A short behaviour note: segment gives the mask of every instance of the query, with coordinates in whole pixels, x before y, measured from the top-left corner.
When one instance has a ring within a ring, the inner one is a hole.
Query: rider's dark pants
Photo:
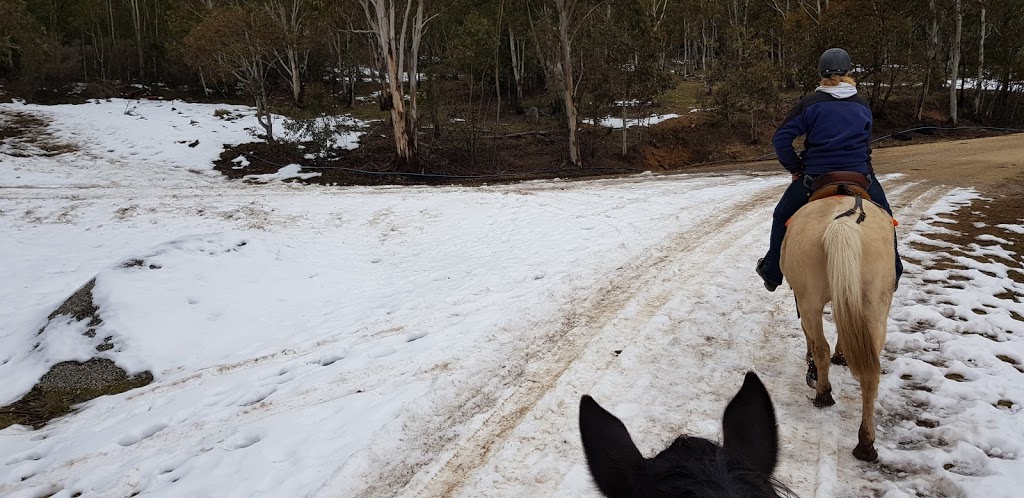
[[[811,193],[810,185],[813,178],[806,176],[792,182],[775,208],[770,238],[770,247],[764,258],[764,272],[766,279],[775,284],[781,284],[783,277],[780,267],[781,246],[786,232],[786,222],[803,206],[807,203]],[[892,211],[882,188],[874,174],[867,175],[869,182],[868,193],[873,201],[881,206],[892,216]],[[903,266],[897,250],[895,258],[896,276],[898,281],[903,272]]]

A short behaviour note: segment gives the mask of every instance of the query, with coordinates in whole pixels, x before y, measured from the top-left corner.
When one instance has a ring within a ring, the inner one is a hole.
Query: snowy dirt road
[[[201,156],[186,145],[214,128],[231,137],[240,134],[197,105],[154,106],[123,118],[116,103],[88,109],[26,110],[52,120],[46,133],[56,155],[39,154],[27,143],[4,144],[0,174],[0,251],[8,275],[0,292],[0,374],[0,406],[20,396],[55,362],[97,356],[111,358],[129,371],[153,371],[153,384],[124,394],[99,398],[39,430],[19,426],[0,430],[0,496],[469,496],[597,496],[586,473],[576,425],[579,396],[588,392],[625,422],[642,452],[650,457],[681,433],[718,438],[722,411],[748,369],[759,372],[775,402],[782,450],[777,476],[800,496],[1012,496],[1024,453],[1024,381],[1024,269],[1020,186],[1024,184],[1024,142],[1019,136],[879,150],[874,156],[896,214],[908,270],[894,301],[878,406],[880,460],[869,465],[851,457],[859,416],[859,389],[845,368],[833,369],[835,407],[815,409],[803,379],[804,342],[788,288],[766,293],[752,267],[765,248],[772,209],[787,180],[757,164],[741,171],[462,188],[331,188],[277,183],[254,185],[227,182],[209,170],[214,148],[203,141]],[[98,354],[73,320],[43,326],[54,306],[95,275],[101,329],[118,347]],[[162,121],[186,123],[163,139]],[[116,140],[127,125],[130,140]],[[145,266],[118,264],[136,258]]]
[[[571,303],[570,334],[555,328],[555,339],[541,335],[545,347],[556,348],[543,375],[529,375],[524,395],[507,398],[473,435],[461,442],[435,475],[423,474],[424,484],[407,488],[415,496],[580,496],[593,494],[585,478],[575,433],[579,394],[590,393],[624,419],[644,453],[651,456],[680,434],[718,435],[721,412],[749,368],[773,380],[771,387],[781,424],[783,451],[778,476],[802,496],[838,496],[836,485],[869,484],[857,474],[861,464],[846,455],[853,448],[859,416],[859,389],[846,371],[837,371],[838,406],[822,411],[810,406],[810,391],[803,382],[804,337],[795,318],[790,293],[751,293],[750,259],[735,257],[762,246],[764,235],[759,229],[774,208],[775,192],[766,192],[721,210],[692,229],[676,233],[663,245],[652,248],[651,257],[622,269],[595,294]],[[923,213],[914,209],[934,204],[944,190],[911,183],[896,189],[898,202],[912,207],[899,212],[903,219],[916,221]]]
[[[823,411],[810,406],[810,390],[803,384],[803,340],[788,292],[771,295],[751,291],[750,258],[737,258],[764,244],[761,228],[773,208],[776,192],[760,192],[739,203],[719,207],[714,214],[650,247],[647,256],[619,269],[595,293],[575,298],[559,327],[537,332],[524,348],[552,348],[543,359],[531,359],[524,382],[493,408],[479,415],[484,419],[466,438],[435,450],[440,456],[407,483],[399,483],[403,494],[419,496],[579,496],[591,494],[576,439],[576,401],[583,392],[605,401],[624,419],[647,456],[659,451],[678,434],[716,435],[721,411],[741,380],[743,371],[751,368],[769,377],[781,426],[783,452],[777,476],[801,496],[860,496],[891,493],[956,495],[962,492],[937,470],[922,465],[911,472],[860,462],[850,455],[860,417],[858,385],[845,369],[834,369],[838,406]],[[933,146],[935,155],[919,147],[883,151],[878,155],[913,172],[887,181],[891,201],[904,227],[920,226],[930,220],[930,211],[953,188],[928,176],[933,170],[948,181],[949,152],[956,150],[963,167],[971,167],[973,174],[960,170],[960,183],[1001,191],[1007,178],[1019,178],[1021,169],[1011,162],[1022,152],[1019,142],[1000,139]],[[398,483],[387,483],[390,467],[368,480],[386,485],[371,488],[393,491]],[[965,159],[982,151],[998,163]],[[912,271],[901,295],[908,304],[907,288],[914,285]],[[910,482],[905,489],[886,481]],[[996,495],[1010,496],[1005,488]]]

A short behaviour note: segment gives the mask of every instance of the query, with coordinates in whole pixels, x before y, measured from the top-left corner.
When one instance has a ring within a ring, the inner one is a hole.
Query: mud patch
[[[150,371],[130,376],[110,359],[95,358],[85,362],[68,361],[55,364],[25,396],[11,404],[0,408],[0,429],[16,424],[29,426],[39,429],[55,418],[71,413],[77,405],[104,395],[117,394],[149,384],[154,380]]]
[[[51,157],[76,151],[79,149],[74,145],[58,141],[48,130],[49,123],[44,119],[34,114],[8,111],[0,113],[0,153],[16,157],[34,157],[38,156]]]

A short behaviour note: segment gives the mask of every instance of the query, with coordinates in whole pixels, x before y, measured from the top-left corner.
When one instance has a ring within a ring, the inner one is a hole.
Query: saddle
[[[824,174],[817,176],[812,182],[810,187],[812,192],[808,202],[812,202],[824,198],[838,195],[857,196],[866,199],[871,199],[867,190],[869,186],[869,180],[862,174],[854,172],[842,171]]]

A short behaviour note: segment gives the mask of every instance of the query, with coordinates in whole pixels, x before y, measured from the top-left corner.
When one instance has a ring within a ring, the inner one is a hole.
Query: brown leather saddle
[[[869,181],[865,175],[859,173],[846,171],[840,171],[816,176],[810,186],[812,192],[808,202],[812,202],[823,198],[840,195],[854,196],[858,196],[864,199],[871,199],[867,190],[869,186]]]

